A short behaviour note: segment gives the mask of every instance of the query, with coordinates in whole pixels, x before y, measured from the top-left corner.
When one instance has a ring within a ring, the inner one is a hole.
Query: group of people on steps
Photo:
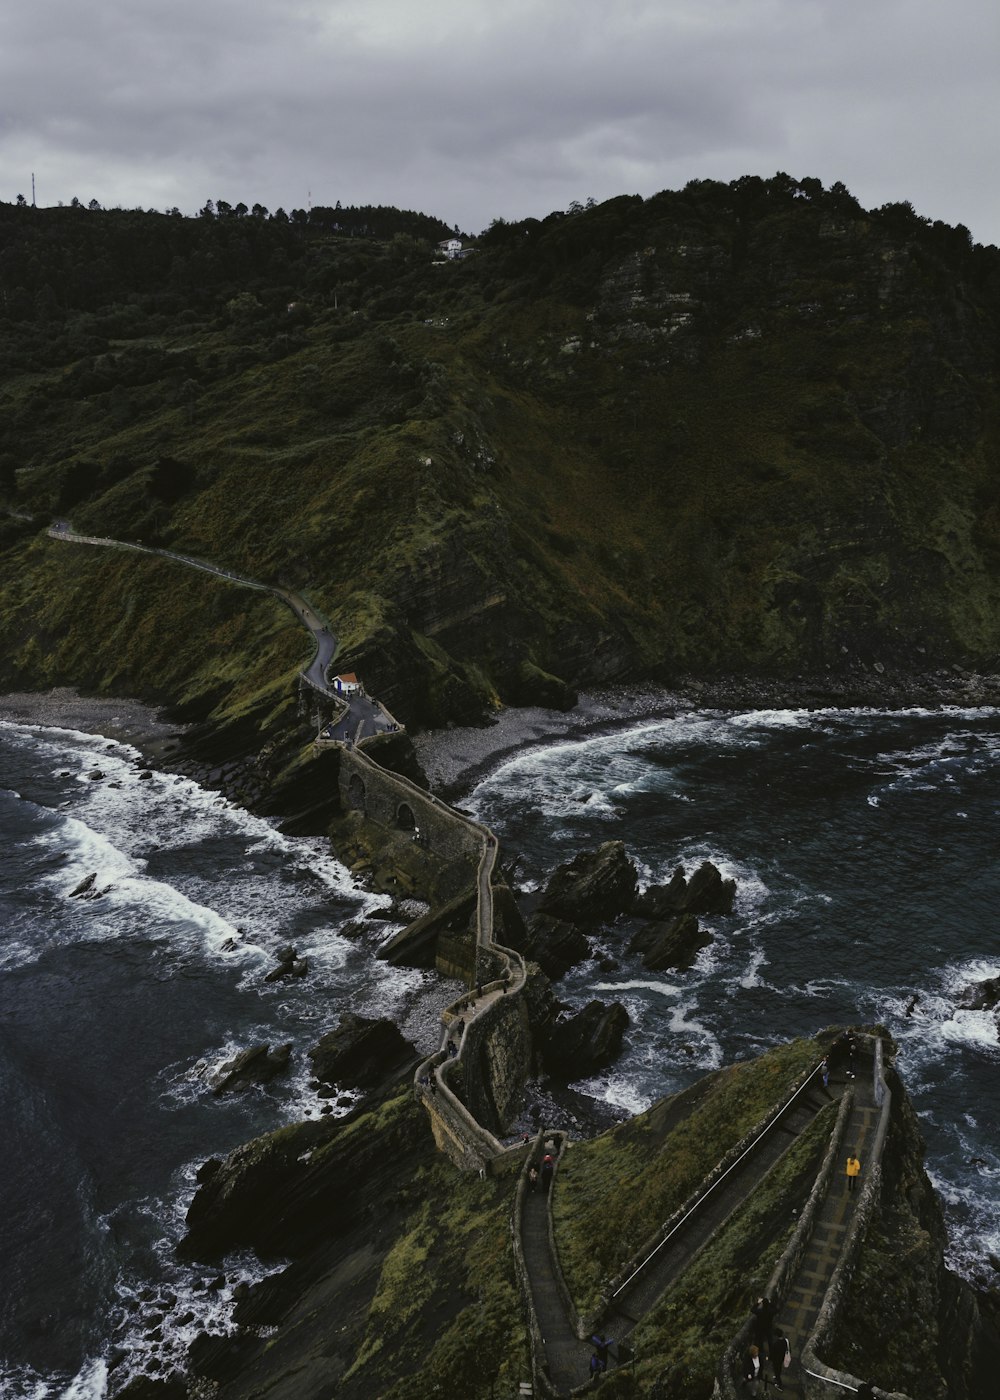
[[[791,1364],[791,1351],[788,1337],[777,1323],[773,1303],[766,1297],[759,1297],[751,1310],[753,1321],[752,1341],[744,1358],[742,1381],[744,1395],[758,1396],[772,1384],[779,1392],[784,1389],[782,1378],[784,1372]],[[855,1393],[856,1400],[876,1400],[874,1382],[863,1381]],[[773,1381],[768,1372],[768,1364],[773,1372]]]
[[[770,1382],[779,1391],[783,1389],[782,1376],[791,1361],[791,1351],[789,1341],[783,1330],[777,1325],[774,1304],[766,1297],[760,1297],[752,1307],[753,1328],[752,1341],[744,1359],[743,1374],[743,1392],[750,1396],[757,1396]],[[773,1381],[769,1378],[766,1368],[768,1362],[773,1370]]]

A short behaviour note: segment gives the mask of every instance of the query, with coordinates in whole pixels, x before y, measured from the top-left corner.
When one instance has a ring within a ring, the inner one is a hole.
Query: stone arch
[[[404,802],[398,806],[396,813],[396,824],[400,829],[411,831],[415,830],[417,825],[415,816],[412,808],[408,803]]]
[[[348,804],[351,809],[366,813],[366,795],[365,786],[360,776],[355,773],[350,776],[348,787]]]

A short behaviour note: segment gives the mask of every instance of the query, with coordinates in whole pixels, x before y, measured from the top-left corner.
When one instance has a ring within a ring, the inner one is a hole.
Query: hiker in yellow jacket
[[[860,1173],[861,1169],[860,1161],[856,1155],[853,1154],[848,1156],[846,1165],[847,1187],[849,1192],[853,1192],[855,1186],[855,1182]]]

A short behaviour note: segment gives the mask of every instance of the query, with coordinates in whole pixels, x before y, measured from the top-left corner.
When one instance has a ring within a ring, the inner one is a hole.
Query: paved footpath
[[[830,1089],[824,1091],[817,1077],[782,1119],[682,1222],[668,1239],[618,1291],[601,1324],[601,1331],[618,1342],[629,1334],[679,1276],[710,1237],[741,1204],[825,1105],[842,1095],[846,1081],[831,1080]],[[592,1346],[577,1337],[559,1287],[549,1239],[547,1202],[540,1189],[526,1196],[522,1219],[522,1243],[528,1276],[545,1347],[548,1374],[557,1393],[565,1394],[588,1380]],[[796,1356],[796,1341],[791,1331],[791,1315],[787,1308],[784,1317]]]
[[[820,1307],[839,1259],[864,1177],[859,1178],[853,1192],[848,1192],[845,1168],[848,1152],[855,1152],[865,1170],[880,1113],[874,1099],[870,1057],[859,1056],[857,1077],[843,1082],[853,1084],[855,1093],[854,1103],[846,1128],[841,1159],[832,1175],[827,1193],[818,1210],[810,1242],[786,1296],[779,1319],[789,1338],[793,1360],[782,1378],[783,1393],[795,1400],[804,1395],[798,1361],[803,1347],[816,1322]]]

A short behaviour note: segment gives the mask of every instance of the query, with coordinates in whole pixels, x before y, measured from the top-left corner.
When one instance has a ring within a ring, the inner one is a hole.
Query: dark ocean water
[[[97,1400],[142,1368],[168,1372],[198,1329],[225,1330],[234,1283],[263,1273],[251,1258],[226,1260],[227,1287],[209,1294],[202,1286],[213,1271],[182,1268],[172,1258],[199,1165],[206,1157],[322,1106],[310,1089],[306,1051],[345,1011],[392,1016],[421,1048],[433,1048],[443,984],[431,974],[389,968],[374,959],[375,941],[345,939],[337,930],[383,900],[360,891],[318,841],[290,839],[187,779],[164,775],[141,781],[138,754],[123,746],[71,731],[0,725],[0,1121],[4,1126],[0,1202],[0,1396]],[[273,1087],[224,1098],[211,1094],[209,1075],[236,1050],[260,1041],[293,1044],[293,1071]],[[264,983],[278,947],[290,941],[311,961],[304,981]],[[95,871],[99,899],[70,898],[80,881]],[[128,1357],[109,1373],[109,1364],[120,1351]]]
[[[207,1294],[208,1272],[179,1267],[172,1256],[200,1162],[253,1135],[320,1108],[309,1087],[305,1050],[347,1010],[394,1017],[422,1050],[435,1044],[437,1011],[453,990],[431,975],[378,964],[373,939],[351,940],[337,931],[380,900],[359,890],[319,842],[289,839],[189,780],[163,775],[141,782],[135,751],[75,732],[0,725],[0,809],[4,847],[0,893],[0,1120],[5,1127],[0,1193],[0,1396],[100,1400],[138,1370],[169,1370],[198,1329],[227,1327],[233,1283],[262,1274],[251,1258],[226,1260],[226,1288]],[[709,922],[717,938],[686,975],[651,975],[624,952],[625,930],[608,932],[602,945],[621,962],[611,975],[585,964],[559,990],[568,1001],[620,998],[633,1017],[626,1052],[611,1072],[577,1087],[600,1103],[636,1111],[718,1064],[834,1022],[883,1020],[901,1043],[899,1066],[924,1122],[930,1171],[945,1203],[954,1265],[972,1274],[988,1250],[1000,1253],[1000,1054],[993,1016],[956,1010],[956,993],[970,980],[1000,972],[1000,866],[995,858],[1000,789],[1000,714],[993,711],[938,714],[808,713],[694,714],[596,738],[531,750],[480,785],[469,803],[523,859],[529,886],[582,847],[621,837],[649,882],[709,857],[739,881],[736,915]],[[291,1079],[229,1099],[212,1096],[207,1078],[233,1051],[258,1041],[294,1043]],[[277,946],[292,941],[313,965],[305,982],[265,984]],[[102,897],[86,902],[69,894],[92,871]]]
[[[595,996],[624,1003],[632,1017],[626,1050],[614,1068],[580,1087],[595,1098],[636,1112],[714,1067],[835,1023],[885,1023],[900,1045],[897,1065],[919,1113],[927,1143],[927,1167],[944,1203],[953,1266],[970,1277],[982,1276],[986,1252],[1000,1253],[1000,1053],[995,1013],[958,1010],[956,1002],[968,983],[1000,973],[1000,711],[816,712],[695,713],[607,735],[529,750],[479,785],[467,806],[499,833],[507,857],[519,854],[529,890],[559,862],[604,840],[621,839],[638,864],[642,883],[665,881],[679,863],[689,872],[707,858],[738,884],[735,914],[701,921],[716,937],[689,972],[649,974],[626,948],[629,927],[612,928],[598,939],[600,951],[619,960],[618,970],[604,974],[592,962],[572,971],[558,989],[564,1000],[580,1006]],[[905,1013],[912,996],[920,997],[911,1017]]]

